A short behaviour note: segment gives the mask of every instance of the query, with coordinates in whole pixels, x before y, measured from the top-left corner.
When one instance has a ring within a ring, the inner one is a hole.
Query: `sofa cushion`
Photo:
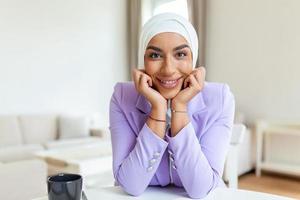
[[[75,138],[61,139],[56,141],[52,141],[50,142],[44,143],[44,147],[47,149],[53,149],[66,148],[81,147],[87,145],[101,144],[102,142],[104,140],[98,137],[85,137],[83,138]]]
[[[21,130],[23,134],[24,142],[27,144],[41,143],[49,141],[54,140],[57,138],[57,117],[54,115],[23,115],[19,117]]]
[[[59,117],[59,138],[62,139],[67,138],[86,137],[90,135],[90,130],[89,132],[90,124],[89,118],[88,118],[84,116],[71,116],[65,115]]]
[[[34,152],[40,151],[44,149],[42,145],[38,144],[27,144],[25,145],[17,145],[6,147],[4,147],[0,148],[0,162],[10,162],[14,161],[30,159],[35,158]]]
[[[22,144],[22,136],[19,125],[17,116],[0,116],[0,147],[2,147],[12,145],[17,145]]]

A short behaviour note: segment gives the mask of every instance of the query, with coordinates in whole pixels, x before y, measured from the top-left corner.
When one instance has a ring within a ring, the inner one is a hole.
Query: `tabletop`
[[[117,186],[111,186],[109,187],[102,187],[90,189],[85,190],[85,195],[86,193],[87,200],[98,200],[102,199],[109,200],[133,200],[131,199],[149,200],[157,199],[158,198],[164,200],[179,200],[190,199],[183,188],[173,187],[174,186],[160,187],[148,187],[142,195],[136,197],[129,195],[123,191],[121,187]],[[294,199],[286,197],[265,193],[245,190],[228,188],[217,188],[209,193],[206,197],[200,200],[262,200],[292,200]],[[48,200],[47,196],[38,198],[32,200]]]
[[[87,196],[88,200],[94,200],[105,199],[110,200],[115,199],[122,200],[133,199],[152,200],[158,197],[160,198],[158,199],[173,200],[190,199],[183,188],[174,187],[170,186],[166,187],[148,187],[144,193],[138,197],[134,197],[127,194],[123,191],[121,187],[115,187],[106,187],[89,189],[85,192]],[[217,188],[208,194],[203,200],[242,200],[240,199],[247,200],[291,200],[291,198],[270,194],[245,190],[226,188]]]

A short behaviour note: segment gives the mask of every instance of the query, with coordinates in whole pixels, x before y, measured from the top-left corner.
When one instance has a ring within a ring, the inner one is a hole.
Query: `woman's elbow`
[[[117,181],[118,183],[125,192],[130,195],[135,196],[139,196],[146,190],[147,186],[142,186],[144,185],[136,182],[133,182],[129,181],[123,182]]]
[[[218,187],[218,183],[216,182],[214,182],[211,184],[212,185],[208,184],[207,185],[207,187],[193,187],[195,186],[188,188],[186,188],[187,195],[191,198],[194,199],[201,199],[205,197],[217,187]],[[210,185],[210,186],[208,186],[209,185]]]
[[[136,186],[121,186],[124,191],[128,194],[134,196],[139,196],[144,192],[146,188],[143,188],[139,186],[134,187]]]
[[[209,194],[207,192],[201,191],[189,191],[188,193],[187,191],[187,196],[188,194],[189,198],[196,199],[201,199],[207,196]]]

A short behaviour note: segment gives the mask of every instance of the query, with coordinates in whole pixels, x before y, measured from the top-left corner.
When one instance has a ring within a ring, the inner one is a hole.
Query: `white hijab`
[[[159,14],[153,17],[148,21],[146,23],[143,27],[141,33],[139,42],[138,63],[138,68],[143,69],[144,67],[144,55],[148,44],[152,38],[156,35],[160,33],[166,32],[170,32],[177,33],[184,37],[188,43],[191,49],[192,53],[193,63],[193,67],[195,68],[198,55],[198,38],[195,30],[191,23],[188,20],[181,16],[173,13],[162,13],[164,14]]]

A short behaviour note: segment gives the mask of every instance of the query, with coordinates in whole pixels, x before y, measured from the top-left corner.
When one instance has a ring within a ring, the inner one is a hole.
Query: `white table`
[[[189,199],[186,193],[183,188],[169,187],[148,187],[144,193],[138,197],[134,197],[127,194],[123,191],[121,187],[105,187],[101,188],[96,188],[87,190],[86,193],[88,200],[97,200],[101,199],[110,200],[118,199],[122,200],[133,199],[151,200],[159,198],[165,200],[174,200]],[[224,188],[217,188],[202,200],[291,200],[291,198],[284,197],[265,193],[249,191],[245,190],[234,189]]]
[[[55,149],[53,150],[45,150],[35,153],[36,157],[43,160],[47,163],[48,171],[48,175],[51,175],[59,173],[73,173],[82,175],[84,178],[84,184],[87,189],[96,185],[101,187],[106,186],[110,186],[114,184],[114,179],[112,171],[112,159],[111,146],[110,141],[104,141],[103,143],[88,145],[78,148]]]
[[[86,146],[79,148],[69,148],[63,149],[45,150],[35,153],[36,157],[43,160],[47,163],[48,167],[48,175],[51,175],[63,172],[70,173],[76,173],[80,174],[84,177],[97,174],[111,170],[112,162],[111,143],[105,141],[102,143]]]
[[[112,186],[110,187],[106,187],[89,189],[85,191],[88,200],[98,200],[102,199],[109,200],[130,200],[134,199],[149,200],[157,199],[168,200],[178,200],[189,199],[186,193],[183,188],[171,187],[148,187],[145,192],[141,195],[137,197],[131,196],[127,194],[123,191],[121,187],[117,186],[117,187]],[[244,190],[227,188],[217,188],[212,192],[207,195],[203,200],[292,200],[291,198],[265,193]],[[47,197],[43,197],[35,199],[33,200],[47,200]]]

